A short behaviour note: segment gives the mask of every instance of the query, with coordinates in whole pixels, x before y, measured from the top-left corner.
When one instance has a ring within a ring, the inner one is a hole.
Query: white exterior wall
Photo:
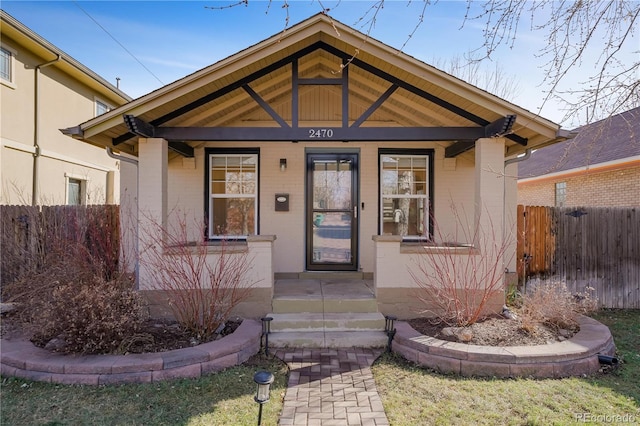
[[[279,142],[257,143],[208,143],[195,149],[195,159],[188,159],[172,154],[169,161],[167,195],[167,207],[171,224],[176,214],[185,215],[189,218],[190,225],[189,238],[193,240],[200,238],[199,224],[203,220],[205,208],[205,172],[204,147],[231,148],[260,148],[259,165],[259,235],[273,235],[277,237],[273,244],[274,250],[273,269],[275,273],[302,272],[305,267],[305,151],[319,148],[325,149],[359,151],[360,212],[359,255],[360,269],[365,272],[373,272],[375,268],[375,254],[372,236],[378,234],[379,199],[378,194],[378,148],[434,148],[434,174],[435,186],[434,203],[436,219],[441,235],[452,235],[456,222],[451,213],[452,200],[473,218],[474,206],[474,156],[461,156],[452,161],[444,158],[444,148],[436,143],[335,143],[293,143]],[[290,210],[286,212],[275,212],[275,193],[288,193],[290,197]],[[280,158],[287,158],[287,168],[284,172],[280,170]]]
[[[518,190],[517,186],[518,170],[518,163],[513,163],[505,167],[505,227],[504,231],[505,237],[509,242],[509,247],[507,256],[505,259],[505,266],[509,272],[516,273],[517,263],[516,253],[517,243],[517,206]]]

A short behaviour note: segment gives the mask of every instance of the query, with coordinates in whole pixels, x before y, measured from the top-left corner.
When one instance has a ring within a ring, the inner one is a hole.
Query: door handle
[[[358,206],[356,205],[354,205],[354,218],[357,219],[358,215]]]

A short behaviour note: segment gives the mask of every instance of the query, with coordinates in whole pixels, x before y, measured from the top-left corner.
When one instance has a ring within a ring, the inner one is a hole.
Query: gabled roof
[[[45,61],[50,61],[59,58],[58,62],[53,63],[53,65],[77,80],[82,82],[110,100],[118,105],[121,105],[133,99],[129,96],[84,65],[36,33],[6,12],[0,9],[1,27],[2,38],[9,38],[27,49],[34,54],[40,57]]]
[[[350,123],[372,111],[371,105],[384,99],[368,118],[369,122],[384,123],[388,126],[407,127],[415,126],[432,127],[478,126],[478,121],[491,123],[510,115],[517,115],[510,138],[525,140],[529,148],[553,143],[565,137],[558,125],[441,71],[353,29],[323,14],[317,14],[278,34],[101,116],[66,131],[88,142],[104,146],[128,147],[134,153],[136,143],[123,119],[124,115],[134,116],[143,123],[150,123],[154,126],[233,127],[263,123],[275,127],[279,125],[277,121],[291,123],[295,110],[292,92],[292,67],[297,67],[300,78],[308,81],[338,79],[348,70],[348,119]],[[325,84],[321,87],[307,86],[300,88],[300,120],[305,122],[304,99],[309,106],[322,97],[339,103],[342,93],[339,87]],[[525,148],[522,143],[507,141],[508,156],[522,152]],[[327,123],[337,119],[332,116],[319,116],[317,111],[313,121]],[[376,125],[364,122],[361,127]],[[400,87],[391,91],[394,84]]]
[[[519,178],[524,179],[542,176],[552,173],[559,173],[575,169],[597,167],[598,164],[607,163],[628,159],[640,160],[640,107],[630,110],[578,128],[572,131],[578,134],[572,139],[533,152],[530,158],[519,164]]]

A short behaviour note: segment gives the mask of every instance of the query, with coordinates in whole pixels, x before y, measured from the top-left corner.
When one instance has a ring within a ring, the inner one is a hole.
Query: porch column
[[[481,138],[476,141],[475,148],[475,218],[480,231],[478,235],[479,240],[475,243],[480,251],[497,251],[502,245],[504,222],[505,185],[504,166],[505,138]],[[500,265],[505,259],[498,259]]]
[[[157,241],[157,233],[159,225],[166,230],[167,222],[167,179],[168,157],[168,142],[160,138],[139,138],[138,166],[139,182],[138,205],[140,258],[139,263],[140,272],[139,285],[139,290],[147,290],[155,288],[154,283],[150,281],[150,276],[148,272],[148,262],[145,256],[146,248]]]

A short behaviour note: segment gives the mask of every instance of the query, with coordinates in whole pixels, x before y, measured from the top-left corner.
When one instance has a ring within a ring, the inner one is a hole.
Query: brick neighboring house
[[[530,158],[519,164],[518,195],[518,204],[530,205],[576,207],[580,206],[601,207],[617,207],[640,206],[640,108],[636,108],[600,121],[575,129],[575,138],[538,150],[532,153]]]

